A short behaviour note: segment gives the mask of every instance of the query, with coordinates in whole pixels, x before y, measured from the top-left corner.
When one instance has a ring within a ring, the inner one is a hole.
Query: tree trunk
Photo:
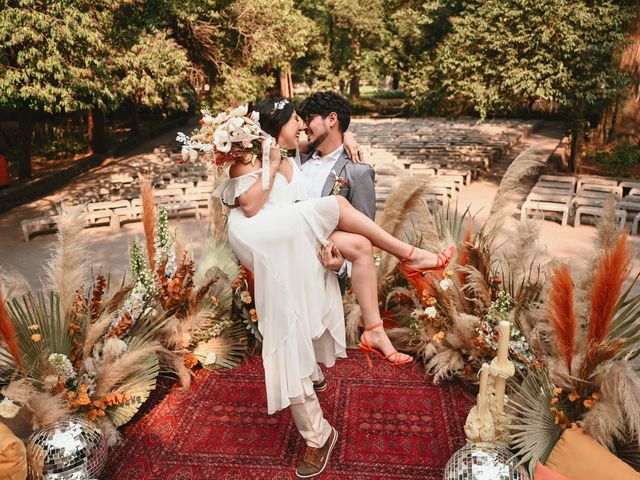
[[[360,97],[360,86],[361,64],[361,49],[359,40],[355,39],[352,42],[353,55],[352,68],[352,73],[351,77],[350,84],[349,98],[355,99]]]
[[[19,109],[18,116],[18,124],[20,135],[19,171],[19,179],[24,180],[31,178],[32,174],[31,155],[31,147],[33,131],[33,112],[28,108],[24,107]]]
[[[136,135],[140,132],[140,127],[139,108],[138,104],[134,101],[132,101],[132,132],[135,136]]]
[[[280,95],[284,98],[290,98],[289,85],[288,80],[287,73],[285,69],[280,70]]]
[[[584,128],[584,123],[581,119],[572,131],[571,148],[571,155],[569,161],[569,168],[572,173],[579,174],[581,166],[581,158],[583,149],[585,129]]]
[[[97,106],[90,106],[88,112],[88,117],[87,121],[88,125],[89,153],[101,154],[106,152],[105,129],[105,116],[103,111]]]
[[[392,75],[392,89],[394,90],[398,90],[400,82],[400,76],[399,72],[394,72]]]
[[[288,69],[287,67],[287,75],[288,85],[290,96],[290,98],[293,98],[294,96],[292,78],[292,74],[290,66]]]

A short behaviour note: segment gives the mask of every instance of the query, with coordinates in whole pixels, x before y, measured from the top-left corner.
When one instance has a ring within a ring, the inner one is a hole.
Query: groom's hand
[[[344,263],[345,260],[333,242],[329,241],[329,243],[324,247],[320,248],[318,254],[318,258],[320,262],[325,268],[337,271],[339,271]]]

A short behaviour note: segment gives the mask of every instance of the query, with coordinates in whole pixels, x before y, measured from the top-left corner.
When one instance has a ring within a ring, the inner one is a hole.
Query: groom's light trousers
[[[295,425],[309,447],[321,448],[326,442],[332,430],[330,425],[324,417],[319,401],[315,392],[310,395],[305,397],[303,403],[292,403],[290,406]]]

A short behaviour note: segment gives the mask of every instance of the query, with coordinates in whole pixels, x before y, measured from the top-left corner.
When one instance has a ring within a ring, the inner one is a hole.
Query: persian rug
[[[163,381],[150,400],[150,406],[123,429],[123,443],[113,451],[101,479],[136,480],[246,480],[295,479],[295,469],[304,452],[304,444],[293,423],[288,408],[271,416],[267,414],[261,359],[255,355],[237,369],[222,374],[201,370],[187,391],[174,382]],[[340,359],[333,368],[324,370],[330,388],[318,395],[326,417],[339,433],[338,441],[326,470],[320,478],[339,480],[367,480],[382,479],[405,480],[440,480],[446,463],[452,454],[465,443],[463,425],[474,396],[457,381],[433,385],[430,377],[425,377],[423,365],[415,363],[396,368],[374,361],[374,369],[370,370],[363,355],[358,350],[349,350],[349,359]]]

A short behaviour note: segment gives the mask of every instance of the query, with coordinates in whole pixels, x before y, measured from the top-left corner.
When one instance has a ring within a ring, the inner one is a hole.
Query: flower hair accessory
[[[273,109],[271,113],[273,114],[277,111],[282,110],[286,105],[290,103],[287,99],[284,99],[275,103]]]

